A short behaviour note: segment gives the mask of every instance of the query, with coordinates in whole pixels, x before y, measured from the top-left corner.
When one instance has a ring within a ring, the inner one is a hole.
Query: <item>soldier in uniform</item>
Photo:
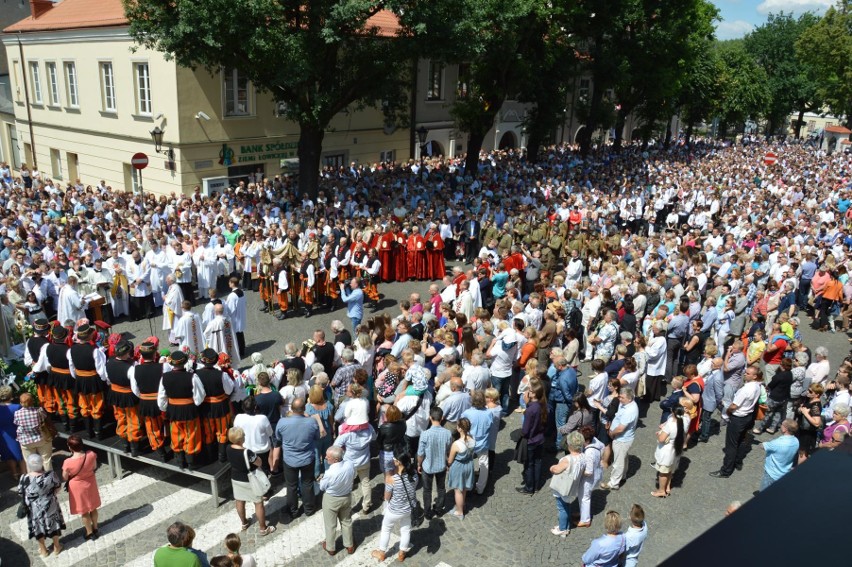
[[[220,462],[226,462],[227,433],[231,423],[230,405],[229,400],[234,388],[234,381],[226,373],[215,367],[219,357],[217,352],[213,349],[207,348],[200,353],[201,368],[196,369],[195,373],[201,381],[205,394],[204,402],[199,406],[199,412],[203,434],[203,442],[207,450],[208,457],[211,462],[217,457]]]
[[[165,412],[170,424],[171,447],[177,458],[179,467],[193,470],[196,464],[195,457],[201,450],[202,433],[200,424],[198,407],[204,402],[206,394],[200,379],[195,373],[184,370],[189,357],[181,351],[175,351],[168,360],[174,369],[163,373],[157,397],[157,402],[160,410]]]
[[[77,328],[77,342],[69,348],[67,356],[71,375],[75,381],[75,392],[80,414],[85,422],[89,438],[103,439],[102,420],[105,412],[104,395],[107,389],[106,357],[101,349],[90,342],[95,332],[95,328],[87,324],[83,324]]]
[[[73,386],[68,355],[69,345],[67,344],[68,330],[64,327],[57,325],[51,330],[51,343],[45,344],[42,348],[38,360],[33,368],[34,373],[49,372],[48,381],[54,392],[54,397],[59,403],[59,412],[62,416],[65,431],[71,433],[76,424],[77,412],[76,402],[73,391]]]
[[[140,347],[141,363],[128,369],[128,377],[130,381],[132,393],[140,400],[138,411],[139,417],[143,420],[145,427],[145,432],[151,447],[165,462],[167,458],[164,445],[164,435],[163,431],[164,423],[162,413],[158,405],[158,394],[165,366],[157,361],[157,345],[152,342],[144,342]]]
[[[33,323],[34,336],[27,340],[24,355],[24,364],[31,369],[40,357],[42,348],[50,342],[49,335],[50,325],[47,319],[38,318]],[[52,417],[56,414],[60,400],[56,397],[55,390],[51,384],[49,372],[43,371],[34,374],[38,397],[42,408]]]
[[[511,234],[504,229],[501,229],[499,233],[498,250],[501,256],[505,253],[509,252],[512,246],[513,239]]]
[[[555,268],[558,264],[562,256],[562,251],[564,244],[564,239],[558,230],[553,230],[547,244],[553,256],[553,267]]]
[[[498,236],[497,228],[493,226],[493,222],[489,219],[484,222],[482,230],[480,236],[480,242],[486,243],[490,243],[492,240],[496,240]]]
[[[116,433],[125,443],[124,451],[129,452],[136,458],[139,454],[139,442],[142,437],[143,428],[138,411],[139,405],[139,400],[133,393],[129,376],[129,372],[133,367],[133,344],[126,340],[120,340],[115,348],[115,356],[106,361],[106,371],[108,380],[110,384],[109,402],[112,407],[116,422]]]

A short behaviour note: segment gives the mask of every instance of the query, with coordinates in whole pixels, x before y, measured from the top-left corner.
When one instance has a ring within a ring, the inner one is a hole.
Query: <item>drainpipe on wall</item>
[[[409,139],[409,155],[411,160],[415,159],[417,118],[418,82],[418,58],[414,57],[412,61],[412,90],[410,104],[410,116]]]
[[[27,113],[27,119],[30,137],[30,142],[32,154],[32,165],[33,169],[38,169],[36,146],[34,140],[34,135],[28,86],[27,71],[27,66],[24,55],[22,44],[20,37],[21,32],[18,32],[18,43],[21,62],[22,79],[25,93],[25,102]]]

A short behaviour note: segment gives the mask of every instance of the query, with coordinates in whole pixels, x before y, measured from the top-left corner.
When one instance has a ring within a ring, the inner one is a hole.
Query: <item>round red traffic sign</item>
[[[140,170],[146,168],[149,163],[149,160],[146,154],[140,152],[133,155],[131,159],[131,164],[135,169]]]
[[[777,161],[778,157],[776,153],[770,151],[765,154],[764,161],[765,165],[774,165]]]

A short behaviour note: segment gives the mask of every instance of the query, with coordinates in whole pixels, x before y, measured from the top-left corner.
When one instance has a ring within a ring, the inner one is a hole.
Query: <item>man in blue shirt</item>
[[[340,284],[341,300],[347,304],[347,314],[352,324],[353,332],[357,333],[357,328],[360,324],[363,318],[363,306],[364,296],[363,292],[360,288],[360,283],[358,278],[352,278],[348,293],[344,284]]]
[[[484,491],[489,477],[489,436],[494,418],[493,414],[486,408],[485,394],[483,390],[476,390],[470,395],[472,407],[463,412],[462,417],[467,418],[471,424],[470,433],[475,440],[474,452],[479,464],[479,474],[476,484],[476,493],[481,495]]]
[[[370,443],[378,437],[375,429],[366,422],[366,410],[363,420],[363,424],[368,425],[366,429],[351,430],[339,435],[335,441],[334,445],[345,449],[344,461],[351,462],[357,473],[362,494],[362,513],[367,513],[372,507],[371,499],[370,466]],[[361,425],[361,423],[351,423],[351,425]]]
[[[782,421],[781,428],[782,436],[762,444],[766,454],[764,469],[764,475],[761,483],[760,492],[764,490],[791,470],[799,449],[799,442],[796,436],[798,425],[793,419]]]
[[[276,440],[282,448],[284,475],[287,488],[287,510],[293,520],[299,516],[297,486],[301,483],[301,493],[305,514],[310,517],[315,511],[314,486],[314,450],[320,437],[318,421],[305,416],[305,398],[297,398],[291,403],[290,415],[279,420],[275,433]]]
[[[608,483],[601,484],[601,488],[607,490],[618,490],[624,475],[627,455],[628,451],[632,445],[639,416],[638,407],[634,400],[634,392],[632,388],[625,387],[620,390],[618,398],[620,403],[619,408],[610,426],[609,434],[612,439],[613,456],[612,473]]]
[[[355,549],[353,538],[351,515],[352,506],[351,497],[353,482],[356,475],[355,469],[350,461],[343,460],[343,449],[337,445],[327,448],[325,457],[329,464],[323,477],[319,482],[319,489],[325,492],[322,511],[325,528],[325,539],[322,543],[323,549],[331,556],[336,555],[336,530],[338,519],[340,523],[343,543],[349,554],[354,553]]]
[[[563,355],[555,359],[553,363],[556,373],[552,381],[549,400],[550,409],[555,418],[556,428],[556,451],[560,452],[563,435],[559,432],[559,428],[565,425],[570,414],[578,388],[578,383],[576,371],[568,365],[568,361]]]
[[[808,296],[810,292],[813,278],[818,268],[817,264],[815,263],[813,254],[808,253],[805,260],[800,266],[800,271],[797,298],[798,307],[802,310],[807,309]]]
[[[440,407],[435,406],[430,411],[430,428],[423,432],[419,438],[417,454],[418,473],[422,475],[423,483],[423,506],[426,517],[431,518],[433,514],[432,491],[432,482],[434,478],[437,491],[437,498],[434,505],[436,515],[441,515],[445,511],[447,460],[452,442],[452,434],[442,426],[443,412]]]

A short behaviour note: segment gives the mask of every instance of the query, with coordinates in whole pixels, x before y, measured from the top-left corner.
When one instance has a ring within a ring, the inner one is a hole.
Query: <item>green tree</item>
[[[407,75],[411,32],[404,29],[391,38],[370,20],[382,10],[392,6],[390,2],[363,0],[170,0],[122,0],[130,23],[130,34],[141,45],[162,52],[182,66],[193,68],[203,67],[213,74],[223,68],[237,68],[248,76],[258,91],[267,93],[277,102],[285,103],[283,116],[299,124],[300,136],[298,147],[300,189],[316,196],[324,134],[334,116],[348,108],[358,108],[387,100],[390,111],[403,108],[404,93],[408,83]]]
[[[701,122],[708,120],[721,97],[721,89],[720,78],[723,72],[721,60],[718,51],[714,49],[712,41],[706,40],[698,51],[698,56],[689,67],[680,92],[679,104],[683,121],[686,125],[685,139],[688,144],[692,136],[695,126]]]
[[[724,139],[730,126],[734,126],[736,131],[740,130],[748,119],[759,119],[771,100],[766,73],[745,49],[743,40],[729,40],[717,43],[720,62],[718,84],[720,95],[715,106],[715,110],[720,119],[720,135]]]
[[[819,21],[804,31],[796,43],[796,51],[799,58],[812,66],[818,86],[816,90],[834,116],[845,118],[847,127],[852,128],[852,0],[838,0],[837,5],[830,7]]]
[[[822,103],[818,95],[818,83],[814,69],[801,58],[795,47],[797,41],[804,31],[815,24],[819,19],[811,13],[802,14],[798,19],[783,12],[779,14],[770,14],[766,23],[758,27],[744,38],[745,49],[766,72],[770,97],[769,105],[766,111],[767,124],[766,133],[772,135],[786,129],[788,116],[795,110],[799,113],[795,136],[799,138],[799,131],[804,113],[821,109]]]

